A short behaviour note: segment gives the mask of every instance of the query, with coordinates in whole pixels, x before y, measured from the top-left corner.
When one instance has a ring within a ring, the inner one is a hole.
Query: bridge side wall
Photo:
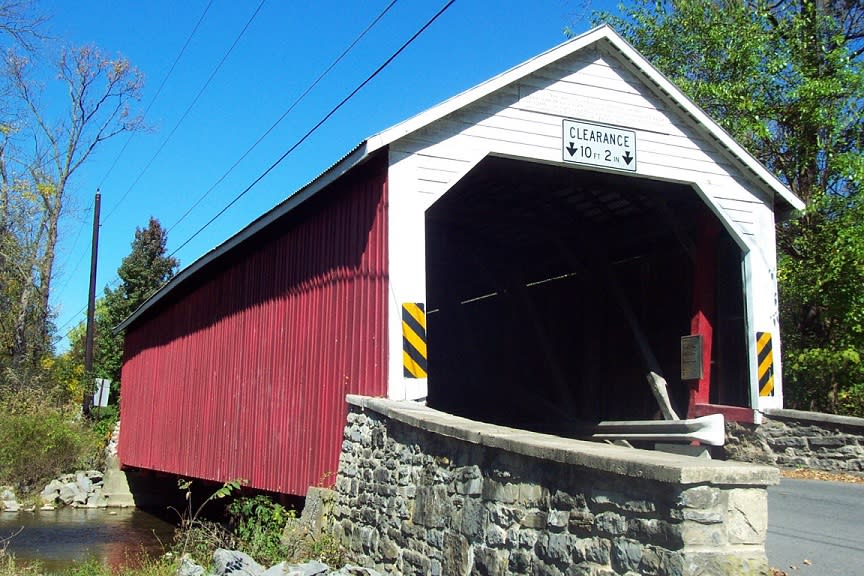
[[[253,488],[302,495],[309,485],[319,485],[336,472],[346,408],[345,393],[386,395],[387,167],[386,153],[369,160],[203,270],[127,329],[121,403],[123,426],[118,450],[123,465],[220,482],[242,478]]]
[[[702,460],[577,441],[484,424],[449,415],[412,403],[354,397],[351,404],[336,485],[337,499],[332,516],[335,532],[360,560],[389,574],[538,574],[557,576],[566,574],[725,575],[768,574],[764,545],[767,528],[767,485],[777,481],[777,470],[761,466]]]
[[[726,443],[723,448],[725,459],[763,463],[789,468],[796,468],[858,474],[864,473],[864,418],[860,418],[794,410],[773,409],[766,410],[761,425],[727,422]]]

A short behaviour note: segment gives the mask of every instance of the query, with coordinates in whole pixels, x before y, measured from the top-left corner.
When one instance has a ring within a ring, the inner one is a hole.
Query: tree
[[[131,104],[140,99],[143,76],[124,57],[109,58],[92,46],[62,50],[56,65],[57,77],[67,98],[64,111],[58,119],[50,112],[58,108],[39,101],[44,89],[32,79],[30,58],[10,51],[5,54],[5,78],[8,83],[7,105],[15,119],[0,130],[0,207],[5,254],[0,263],[5,288],[3,296],[8,307],[4,320],[8,336],[2,352],[20,381],[26,381],[28,372],[38,368],[40,360],[50,349],[51,328],[49,302],[59,228],[71,182],[75,174],[102,143],[121,133],[142,129],[142,118],[129,112]]]
[[[781,294],[781,328],[784,345],[784,379],[789,400],[797,407],[836,410],[842,394],[859,389],[864,400],[864,372],[860,368],[860,355],[864,353],[864,322],[861,305],[864,301],[864,231],[859,223],[864,211],[860,194],[864,176],[864,4],[859,0],[688,0],[668,1],[638,0],[623,9],[623,17],[597,16],[613,25],[643,54],[804,200],[809,205],[801,216],[778,225],[778,276]],[[814,388],[812,374],[820,374],[823,382]]]
[[[130,315],[150,296],[174,275],[179,264],[178,260],[171,256],[166,256],[167,233],[156,218],[151,217],[146,228],[137,228],[131,247],[131,252],[122,261],[117,273],[121,281],[116,289],[106,288],[104,299],[104,311],[97,322],[98,344],[95,357],[95,370],[96,376],[112,379],[115,383],[119,382],[122,363],[124,333],[113,333],[114,328]]]

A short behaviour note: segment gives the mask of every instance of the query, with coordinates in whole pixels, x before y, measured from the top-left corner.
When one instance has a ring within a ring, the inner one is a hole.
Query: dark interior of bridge
[[[426,254],[430,406],[472,418],[534,430],[570,434],[586,421],[655,418],[658,408],[646,380],[646,361],[623,311],[629,308],[668,382],[673,403],[682,417],[686,413],[689,383],[680,380],[680,338],[689,334],[693,305],[695,247],[701,227],[713,223],[720,231],[716,244],[711,401],[746,406],[749,402],[741,251],[691,186],[498,157],[487,157],[426,212]]]

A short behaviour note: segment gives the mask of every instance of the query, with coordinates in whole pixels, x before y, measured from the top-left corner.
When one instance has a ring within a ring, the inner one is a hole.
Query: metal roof
[[[594,45],[602,45],[615,51],[624,59],[633,73],[651,87],[660,98],[678,108],[693,121],[695,128],[720,146],[735,163],[755,177],[755,181],[784,203],[787,208],[799,210],[804,208],[804,203],[755,158],[609,26],[604,24],[555,47],[427,110],[366,139],[321,174],[233,236],[192,263],[164,285],[115,329],[122,331],[156,303],[202,268],[275,221],[364,161],[373,153],[386,147],[391,143],[421,129],[451,113],[467,106],[496,91],[572,54]]]

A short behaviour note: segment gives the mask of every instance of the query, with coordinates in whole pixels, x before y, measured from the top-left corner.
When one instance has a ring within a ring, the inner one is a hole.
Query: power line
[[[209,10],[214,0],[210,0],[187,38],[183,46],[175,58],[172,64],[153,97],[144,111],[143,116],[146,117],[155,102],[158,98],[166,84],[200,26]],[[104,183],[115,167],[121,157],[136,134],[132,131],[126,141],[97,187],[101,189]]]
[[[334,107],[283,154],[215,215],[188,238],[168,256],[173,256],[199,234],[208,227],[255,186],[274,169],[346,103],[381,72],[443,14],[456,0],[449,0],[445,5],[380,66]]]
[[[267,0],[261,0],[255,10],[229,48],[223,56],[193,100],[182,115],[171,131],[144,167],[130,186],[106,216],[104,220],[107,221],[138,183],[162,151],[203,94],[209,86],[211,82],[246,32],[249,27]]]
[[[455,0],[449,0],[444,6],[389,57],[371,74],[344,98],[273,163],[257,177],[214,216],[167,256],[172,257],[199,234],[208,227],[234,204],[238,201],[273,170],[298,147],[315,132],[353,97],[378,75],[443,14],[448,10]],[[87,308],[84,307],[59,328],[61,330],[73,322]],[[120,280],[115,277],[109,284],[116,285]],[[68,337],[73,328],[68,331],[64,337]],[[154,292],[147,295],[148,299]]]
[[[285,111],[231,166],[213,185],[202,194],[178,220],[168,228],[166,232],[170,232],[178,225],[223,181],[288,115],[321,81],[392,8],[398,0],[392,0],[377,16],[316,79],[299,97],[295,99]]]
[[[253,13],[239,33],[232,44],[223,56],[193,100],[184,112],[169,134],[130,186],[108,213],[103,220],[103,224],[109,219],[141,179],[164,148],[200,98],[222,66],[241,39],[267,0],[261,0]],[[183,48],[184,51],[192,36],[212,3],[211,0],[195,27],[195,28]],[[83,312],[83,308],[65,324],[64,327],[69,324],[72,320]],[[76,272],[83,259],[84,255],[82,255],[74,269]],[[109,170],[109,174],[118,160],[119,154]],[[61,291],[66,287],[71,280],[72,275],[70,274],[69,278]],[[120,153],[125,149],[132,137],[129,138]],[[172,71],[179,59],[179,55],[171,69]],[[165,82],[164,80],[159,89],[160,92]],[[102,182],[108,177],[107,173]],[[152,107],[152,100],[150,104]]]
[[[158,98],[199,28],[213,3],[213,0],[208,2],[182,47],[175,58],[170,68],[163,78],[158,88],[151,99],[143,114],[145,118]],[[126,150],[129,144],[136,134],[134,132],[129,135],[121,149],[116,156],[97,187],[101,189],[103,185],[116,166],[119,160]],[[86,255],[86,251],[81,254],[72,271],[68,274],[67,279],[60,291],[61,294],[69,284],[74,274],[78,270]],[[82,221],[82,223],[79,227],[72,245],[73,250],[77,244],[86,225],[86,221]],[[93,207],[92,202],[88,207],[88,213]]]

